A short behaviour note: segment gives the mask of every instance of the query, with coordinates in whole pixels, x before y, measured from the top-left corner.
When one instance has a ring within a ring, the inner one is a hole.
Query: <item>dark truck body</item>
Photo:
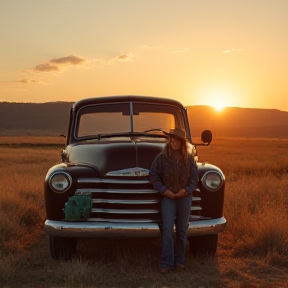
[[[44,195],[46,212],[45,231],[49,234],[51,256],[56,259],[70,258],[76,250],[77,238],[130,238],[161,237],[160,195],[152,186],[149,180],[149,171],[153,160],[162,150],[167,140],[167,133],[169,129],[179,127],[186,131],[190,149],[197,161],[197,145],[209,145],[212,139],[205,140],[205,135],[210,131],[204,131],[202,139],[205,143],[193,144],[191,137],[186,108],[176,100],[144,96],[114,96],[86,99],[76,102],[71,109],[69,126],[66,146],[61,155],[62,162],[50,168],[46,176],[44,186]],[[205,253],[213,256],[216,252],[217,247],[218,233],[224,231],[226,226],[226,220],[223,216],[223,211],[225,184],[225,178],[221,170],[214,165],[197,162],[199,176],[198,191],[193,194],[189,227],[187,236],[190,242],[190,249],[192,253]]]

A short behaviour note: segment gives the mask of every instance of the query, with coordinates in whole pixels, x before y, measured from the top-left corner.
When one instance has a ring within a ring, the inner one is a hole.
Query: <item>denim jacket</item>
[[[163,151],[157,155],[152,164],[150,172],[150,181],[152,182],[154,189],[158,190],[162,196],[168,188],[169,189],[176,194],[181,188],[186,189],[187,193],[191,195],[193,191],[197,189],[198,178],[197,167],[194,157],[190,154],[188,154],[188,159],[187,164],[180,165],[175,161],[171,161]],[[173,170],[178,171],[179,181],[179,185],[182,187],[177,187],[177,190],[175,187],[171,187],[171,182],[169,178],[172,175],[169,175],[169,171],[171,171],[171,164]]]

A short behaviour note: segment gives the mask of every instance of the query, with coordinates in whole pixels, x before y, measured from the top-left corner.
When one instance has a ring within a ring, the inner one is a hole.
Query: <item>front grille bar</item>
[[[90,195],[94,193],[111,193],[134,194],[155,194],[159,192],[157,190],[149,189],[139,189],[135,190],[123,189],[112,189],[100,188],[102,189],[96,188],[84,188],[80,189],[77,189],[75,193],[75,195]]]
[[[106,179],[98,178],[81,178],[77,180],[77,183],[82,184],[137,184],[148,184],[152,183],[148,180],[146,179],[110,179],[104,178]]]
[[[139,215],[146,214],[152,214],[159,213],[159,211],[157,210],[151,209],[141,210],[123,209],[108,209],[92,208],[92,213],[100,213],[117,214],[141,214]]]
[[[138,204],[156,204],[160,202],[157,200],[130,200],[108,199],[94,199],[93,198],[92,203],[97,203],[116,204],[133,204],[131,205]]]
[[[202,207],[200,206],[192,206],[191,209],[191,211],[201,211],[202,209]]]
[[[96,208],[92,208],[92,213],[98,213],[117,214],[140,214],[138,215],[145,214],[150,214],[157,213],[161,212],[159,210],[151,209],[137,209],[139,210],[133,209],[114,209]],[[200,211],[203,209],[199,206],[192,206],[191,209],[191,211]]]
[[[88,221],[119,223],[123,222],[132,223],[160,223],[159,217],[160,213],[160,205],[161,198],[158,191],[153,189],[149,180],[145,179],[116,179],[82,178],[77,180],[79,186],[74,195],[88,195],[92,196],[92,201],[93,207]],[[199,215],[190,215],[189,221],[207,219],[199,214],[202,209],[200,205],[202,198],[193,193],[192,202],[191,213]],[[92,188],[80,188],[81,184],[87,186]],[[141,185],[145,185],[143,189],[139,189]],[[129,188],[123,186],[128,184]],[[103,188],[98,188],[100,184]],[[122,189],[117,188],[122,185]],[[140,205],[138,210],[137,205]],[[155,219],[149,219],[150,217]]]
[[[94,188],[82,188],[76,190],[74,195],[89,195],[92,193],[116,193],[135,194],[151,194],[160,193],[156,190],[150,189],[145,189],[129,190],[123,189],[108,189],[102,188],[104,189]],[[192,200],[193,201],[200,201],[201,199],[201,197],[194,197],[193,195]]]

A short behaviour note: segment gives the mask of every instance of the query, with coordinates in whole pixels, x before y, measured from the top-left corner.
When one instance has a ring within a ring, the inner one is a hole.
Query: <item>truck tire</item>
[[[189,252],[194,256],[207,256],[211,258],[213,258],[215,255],[217,249],[218,239],[218,234],[212,234],[210,235],[205,235],[193,237],[189,238]]]
[[[49,241],[50,251],[51,255],[54,260],[71,260],[72,256],[76,253],[76,249],[77,241],[75,238],[70,238],[58,237],[50,235],[49,236]]]

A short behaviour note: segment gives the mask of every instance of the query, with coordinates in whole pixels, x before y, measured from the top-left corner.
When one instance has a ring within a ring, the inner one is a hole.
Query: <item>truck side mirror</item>
[[[205,143],[207,143],[208,146],[212,141],[212,132],[209,130],[204,130],[201,135],[201,141]]]

